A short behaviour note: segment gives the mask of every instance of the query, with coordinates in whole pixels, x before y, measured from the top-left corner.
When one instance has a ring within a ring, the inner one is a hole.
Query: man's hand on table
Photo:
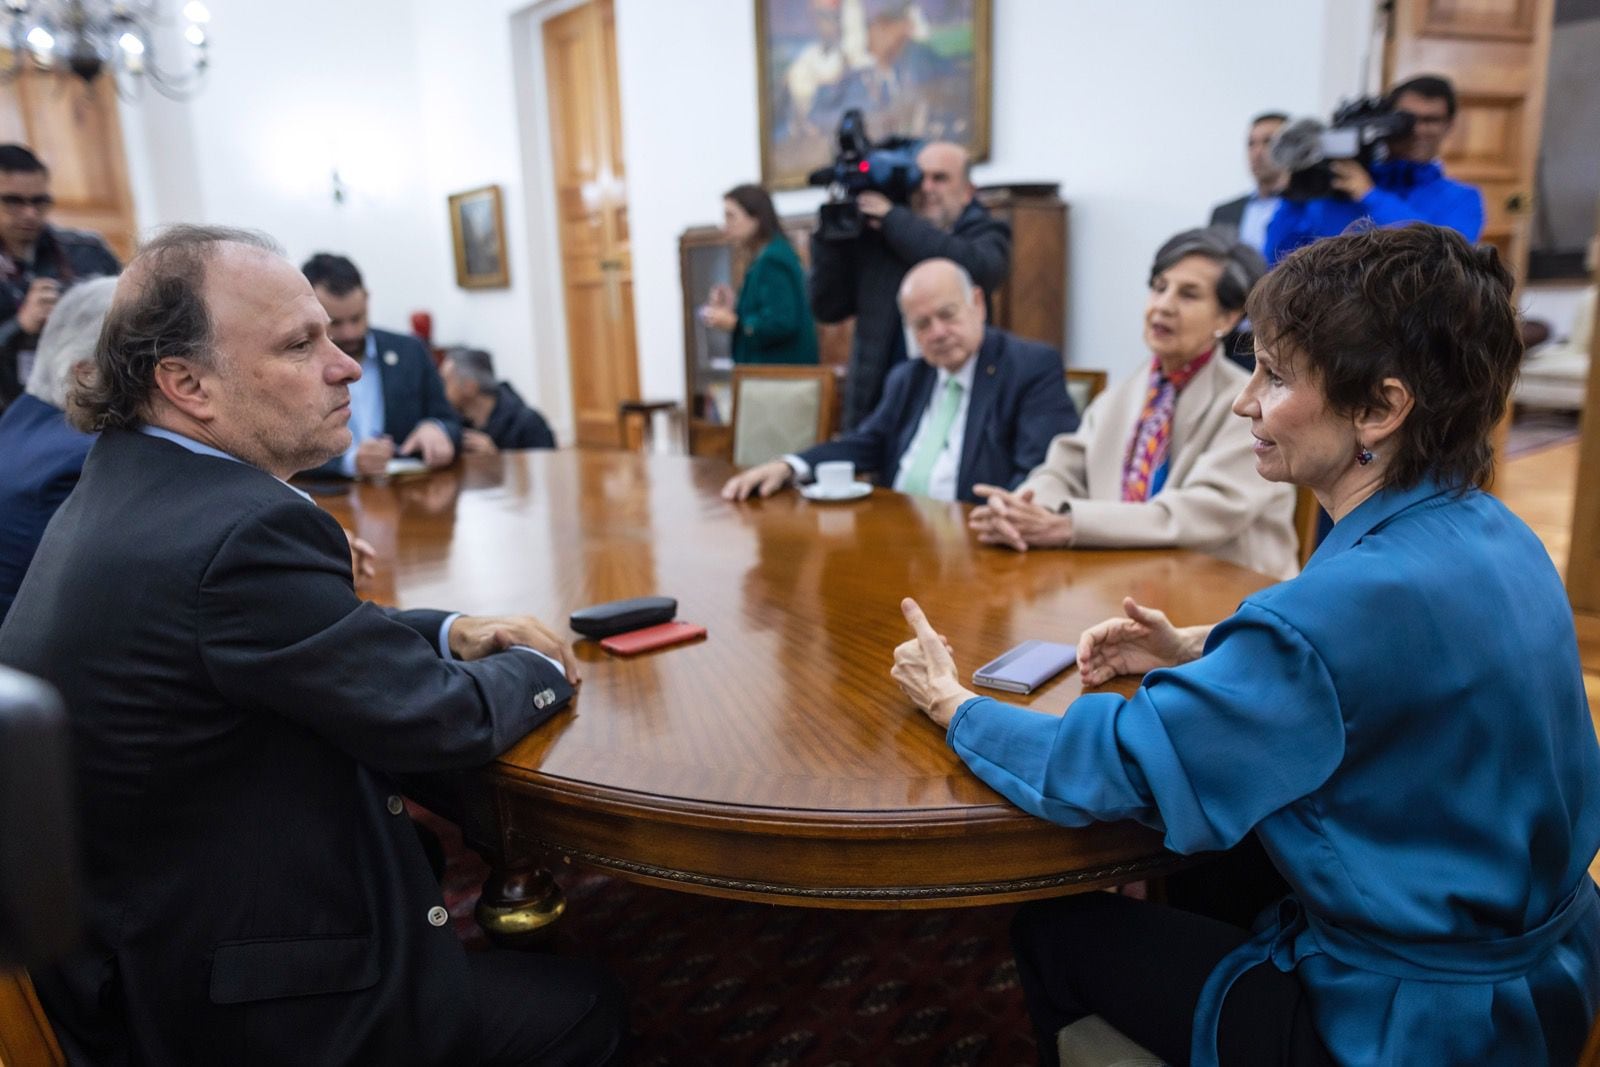
[[[455,447],[446,431],[434,420],[426,419],[419,423],[398,449],[399,454],[405,456],[418,455],[429,469],[437,469],[448,465],[455,459]]]
[[[793,472],[788,463],[781,459],[776,459],[751,468],[729,479],[720,491],[723,499],[731,501],[742,501],[754,496],[767,497],[786,486],[793,479]]]
[[[1015,493],[996,486],[978,484],[973,487],[974,494],[984,499],[986,503],[970,512],[968,523],[981,543],[999,545],[1026,552],[1030,547],[1042,548],[1065,547],[1072,542],[1073,525],[1070,513],[1056,513],[1036,503],[1031,489]]]
[[[450,628],[448,640],[451,653],[461,660],[473,660],[504,651],[515,645],[527,646],[561,663],[568,680],[577,685],[581,680],[576,660],[567,642],[533,616],[483,616],[461,615]]]

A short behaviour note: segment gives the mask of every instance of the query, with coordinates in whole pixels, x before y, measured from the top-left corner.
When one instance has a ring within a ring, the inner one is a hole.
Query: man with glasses
[[[1338,235],[1359,218],[1368,218],[1381,227],[1419,221],[1454,229],[1474,243],[1480,236],[1484,221],[1483,198],[1477,187],[1445,178],[1439,156],[1440,146],[1452,128],[1457,110],[1457,98],[1451,82],[1441,76],[1425,75],[1409,79],[1390,90],[1385,99],[1390,108],[1413,117],[1412,131],[1387,142],[1387,157],[1374,163],[1370,170],[1354,160],[1331,160],[1336,198],[1322,198],[1299,203],[1283,202],[1267,229],[1265,256],[1272,265],[1290,252],[1321,237]]]
[[[0,145],[0,411],[18,397],[27,378],[37,340],[61,293],[79,280],[120,273],[120,263],[102,239],[93,233],[53,227],[46,221],[53,203],[48,168],[26,147],[15,144]]]

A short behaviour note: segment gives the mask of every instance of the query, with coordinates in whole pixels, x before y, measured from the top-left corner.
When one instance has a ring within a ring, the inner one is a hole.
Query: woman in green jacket
[[[804,273],[795,251],[782,233],[771,198],[759,185],[747,184],[735,187],[724,196],[724,234],[751,255],[736,303],[728,286],[716,286],[700,315],[705,325],[732,333],[732,358],[737,363],[817,364],[818,348],[807,297]]]

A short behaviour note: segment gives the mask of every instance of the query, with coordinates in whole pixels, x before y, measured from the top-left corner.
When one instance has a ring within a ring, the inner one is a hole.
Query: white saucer
[[[820,502],[840,502],[858,499],[871,493],[873,486],[868,482],[853,481],[842,491],[828,491],[814,483],[800,487],[799,492],[809,500]]]

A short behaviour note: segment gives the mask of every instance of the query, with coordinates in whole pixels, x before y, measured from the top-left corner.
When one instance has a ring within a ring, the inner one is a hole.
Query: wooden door
[[[1552,0],[1395,0],[1386,38],[1385,85],[1393,85],[1419,74],[1440,74],[1453,81],[1460,103],[1454,129],[1443,147],[1447,175],[1480,187],[1484,196],[1485,226],[1481,240],[1498,246],[1520,283],[1525,273],[1534,184],[1543,113],[1549,45],[1553,22]]]
[[[625,446],[619,427],[619,403],[639,398],[634,326],[631,262],[615,45],[615,20],[612,0],[594,1],[544,22],[543,31],[559,230],[562,254],[570,366],[577,442],[582,446]]]
[[[57,201],[50,220],[62,226],[92,230],[102,235],[125,263],[136,252],[137,234],[114,83],[108,74],[86,84],[75,75],[41,71],[26,67],[16,79],[0,86],[0,142],[19,142],[30,147],[51,171],[51,192]],[[9,53],[0,52],[0,64],[10,64]]]

